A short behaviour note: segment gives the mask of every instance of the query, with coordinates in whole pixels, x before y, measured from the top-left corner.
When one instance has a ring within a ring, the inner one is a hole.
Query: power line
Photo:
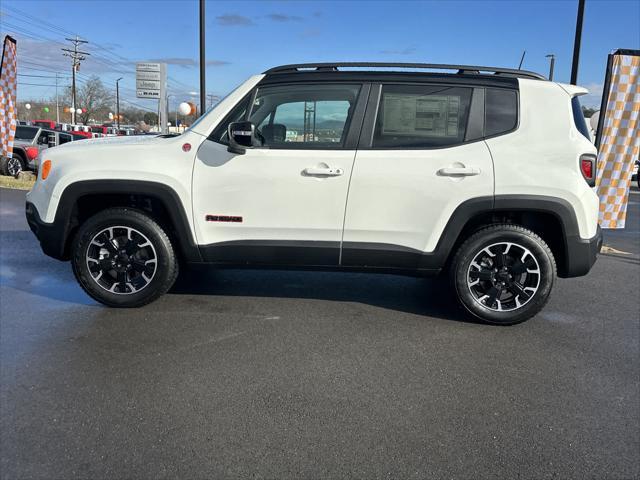
[[[50,78],[56,78],[56,76],[48,75],[42,75],[24,74],[19,73],[16,75],[26,77]],[[66,75],[67,77],[70,75]]]

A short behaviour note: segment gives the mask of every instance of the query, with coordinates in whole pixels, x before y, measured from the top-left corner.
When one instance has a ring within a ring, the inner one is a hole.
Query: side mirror
[[[260,147],[264,144],[264,139],[256,129],[255,125],[248,121],[244,121],[240,122],[234,122],[228,125],[228,132],[229,145],[227,150],[232,153],[240,154],[244,154],[247,148]]]

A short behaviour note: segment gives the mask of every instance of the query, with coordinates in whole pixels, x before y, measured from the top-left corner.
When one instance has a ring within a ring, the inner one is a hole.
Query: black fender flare
[[[191,227],[185,209],[179,196],[173,188],[163,183],[137,180],[103,179],[105,180],[87,180],[75,182],[67,186],[62,192],[56,212],[53,224],[39,223],[39,231],[43,234],[38,236],[46,254],[61,260],[69,259],[68,244],[69,236],[72,226],[72,215],[76,204],[83,196],[101,194],[131,194],[148,196],[156,199],[163,204],[173,225],[175,234],[179,242],[179,250],[186,262],[201,262],[202,260],[198,247],[192,234]]]

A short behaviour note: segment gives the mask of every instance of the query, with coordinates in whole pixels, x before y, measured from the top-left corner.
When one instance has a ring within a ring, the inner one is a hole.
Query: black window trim
[[[222,145],[228,146],[228,143],[216,140],[210,137],[217,131],[219,126],[227,122],[237,106],[248,101],[243,120],[248,121],[254,103],[259,89],[264,87],[283,86],[293,86],[316,84],[320,86],[331,85],[356,85],[360,87],[351,119],[348,119],[346,126],[347,132],[343,145],[336,144],[336,146],[319,145],[315,146],[311,143],[303,147],[298,143],[290,146],[286,145],[255,147],[250,150],[299,150],[303,151],[312,150],[328,150],[333,151],[356,150],[361,133],[365,112],[368,102],[369,93],[371,84],[367,82],[357,81],[340,81],[339,80],[326,82],[305,82],[259,83],[237,103],[228,112],[211,130],[206,139]]]
[[[469,84],[451,83],[442,81],[394,82],[377,82],[372,84],[359,143],[357,150],[387,150],[391,151],[406,150],[438,150],[456,147],[490,139],[515,132],[520,127],[520,100],[519,89],[506,86],[487,86],[470,83]],[[469,130],[469,122],[478,117],[479,112],[482,124],[475,127],[482,132],[481,136],[467,140],[467,132],[465,134],[465,140],[452,144],[440,146],[421,147],[409,147],[405,146],[391,147],[373,147],[373,139],[380,102],[383,85],[402,85],[413,86],[417,85],[432,86],[448,86],[473,89],[467,122],[467,131]],[[517,118],[515,127],[511,130],[488,136],[484,134],[486,121],[486,88],[509,90],[516,92],[516,98]],[[477,91],[482,90],[483,101],[480,106],[474,100]],[[482,110],[482,112],[471,111],[474,107]]]

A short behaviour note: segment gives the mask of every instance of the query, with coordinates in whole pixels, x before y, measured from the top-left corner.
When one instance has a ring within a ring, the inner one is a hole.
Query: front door
[[[231,112],[201,145],[197,153],[193,178],[193,205],[197,238],[206,261],[226,263],[334,266],[338,264],[348,185],[354,161],[358,125],[352,121],[362,86],[358,84],[286,85],[260,86]],[[252,122],[264,139],[263,147],[247,149],[245,155],[227,152],[227,125],[244,118]]]

